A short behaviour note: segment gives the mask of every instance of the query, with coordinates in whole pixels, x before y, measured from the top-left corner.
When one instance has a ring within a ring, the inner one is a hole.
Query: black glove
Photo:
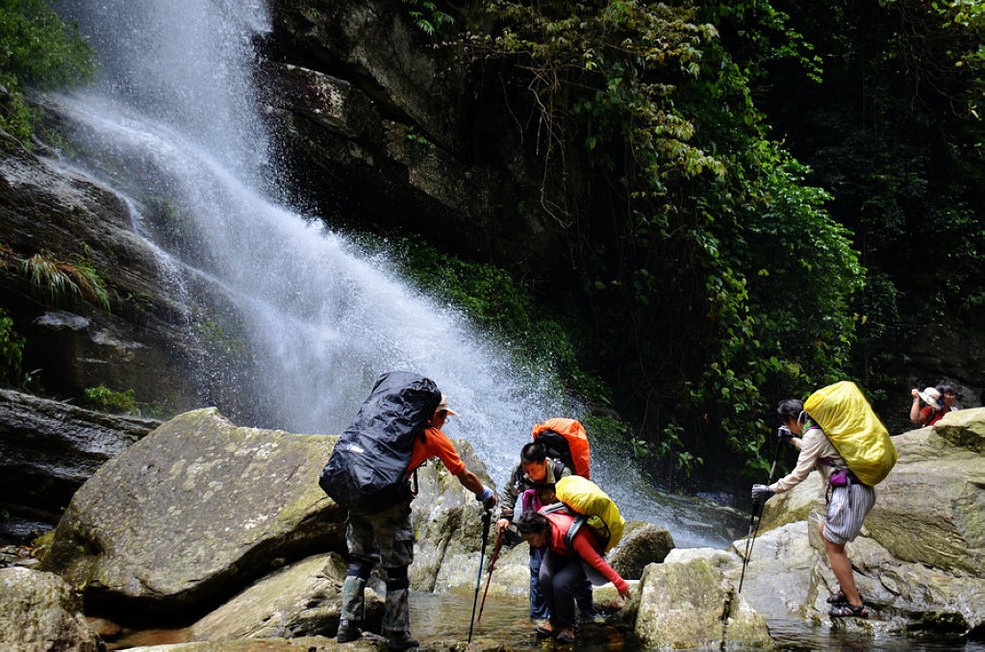
[[[761,484],[753,484],[751,492],[752,500],[757,503],[764,502],[774,495],[774,493],[767,485]]]

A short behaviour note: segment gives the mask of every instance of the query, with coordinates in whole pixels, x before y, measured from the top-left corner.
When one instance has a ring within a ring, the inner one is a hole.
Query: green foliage
[[[134,415],[140,415],[141,412],[132,389],[120,392],[109,389],[103,385],[87,388],[84,393],[87,404],[94,409],[114,413]]]
[[[21,366],[26,340],[16,332],[14,323],[4,309],[0,308],[0,383],[15,385],[19,384],[22,379]]]
[[[791,26],[791,15],[767,0],[741,0],[726,2],[700,1],[695,3],[701,12],[703,19],[715,25],[733,45],[729,52],[744,64],[743,73],[753,80],[768,78],[768,67],[775,66],[778,62],[791,61],[800,66],[811,80],[820,83],[823,73],[823,61],[806,37]]]
[[[470,319],[512,353],[517,365],[535,374],[561,378],[566,389],[601,404],[608,402],[609,392],[596,377],[585,371],[581,362],[580,321],[569,314],[545,313],[529,291],[502,269],[492,265],[466,261],[441,252],[419,238],[407,238],[390,246],[396,252],[394,262],[404,276],[412,280],[425,293],[466,313]]]
[[[502,28],[494,40],[473,42],[477,55],[501,57],[527,72],[533,106],[539,110],[548,156],[578,147],[590,162],[594,188],[611,188],[610,197],[595,204],[616,206],[604,228],[595,221],[580,226],[583,285],[598,319],[597,354],[611,364],[610,377],[621,379],[619,389],[641,407],[656,452],[687,474],[711,456],[737,460],[751,471],[762,466],[764,420],[777,400],[843,375],[855,335],[850,303],[865,275],[846,229],[839,227],[823,209],[830,195],[805,183],[806,169],[768,137],[762,114],[754,108],[746,73],[722,50],[714,26],[696,21],[696,11],[662,4],[627,1],[526,3],[497,0],[491,10]],[[791,49],[804,61],[810,50],[791,30],[780,31],[796,42]],[[782,26],[787,17],[775,15],[775,23]]]
[[[28,86],[44,89],[85,82],[92,78],[95,67],[94,53],[89,45],[79,34],[75,25],[64,23],[51,8],[48,0],[0,0],[0,94],[0,128],[28,144],[38,121],[24,94]]]
[[[227,364],[233,367],[243,364],[248,358],[250,354],[250,347],[242,336],[242,325],[234,322],[223,322],[211,317],[203,316],[198,316],[192,325],[192,331],[202,344],[207,348],[210,353],[220,357],[225,360]]]
[[[432,37],[450,29],[454,26],[455,20],[453,16],[439,8],[438,3],[428,0],[402,0],[416,27],[427,35]]]
[[[868,0],[817,4],[770,0],[775,11],[786,14],[786,24],[801,35],[825,61],[823,86],[806,82],[803,68],[765,64],[768,74],[759,96],[778,132],[788,136],[791,149],[812,167],[811,181],[831,190],[834,199],[827,206],[836,220],[850,229],[868,270],[866,286],[851,305],[859,336],[851,356],[851,371],[875,397],[895,401],[909,389],[912,376],[921,372],[909,362],[907,352],[936,337],[958,337],[974,324],[985,292],[985,128],[982,104],[985,100],[985,5],[977,1]],[[747,14],[735,19],[728,46],[745,59],[770,60],[743,39],[761,27],[755,16]]]
[[[100,275],[90,263],[80,260],[69,262],[57,259],[48,252],[36,254],[24,260],[21,265],[22,273],[29,279],[39,296],[54,305],[63,305],[72,298],[78,298],[100,306],[109,312],[110,308],[109,295],[105,284]]]

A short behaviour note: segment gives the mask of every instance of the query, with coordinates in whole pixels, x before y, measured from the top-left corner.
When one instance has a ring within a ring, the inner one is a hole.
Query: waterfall
[[[504,482],[534,424],[552,416],[578,416],[579,409],[543,370],[525,368],[471,326],[465,316],[400,279],[385,256],[363,254],[355,244],[316,221],[278,204],[278,170],[256,105],[251,70],[255,59],[254,40],[271,29],[265,1],[219,0],[69,0],[58,5],[62,13],[73,18],[97,51],[101,67],[98,80],[86,91],[52,97],[51,103],[85,147],[78,164],[120,193],[139,215],[134,226],[167,257],[170,277],[179,266],[191,279],[181,287],[207,286],[234,312],[241,364],[222,376],[244,403],[252,406],[263,422],[252,424],[304,433],[338,433],[348,425],[377,377],[390,369],[414,370],[434,379],[459,415],[445,428],[450,436],[468,438],[496,481]],[[595,476],[632,518],[644,518],[669,527],[680,544],[722,544],[724,539],[690,513],[691,505],[656,493],[645,479],[621,461],[594,457]],[[209,385],[208,371],[221,361],[203,361],[203,384]],[[157,205],[158,224],[142,215]],[[189,314],[189,324],[203,317]]]

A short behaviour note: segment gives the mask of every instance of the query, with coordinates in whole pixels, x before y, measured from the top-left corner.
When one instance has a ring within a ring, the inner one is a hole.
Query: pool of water
[[[772,635],[781,650],[855,650],[937,652],[951,651],[972,652],[985,652],[985,643],[882,635],[871,636],[836,630],[826,626],[815,627],[796,619],[774,619],[768,621]],[[414,593],[411,598],[412,631],[424,647],[441,648],[467,640],[473,604],[474,591],[451,591],[444,593]],[[494,641],[507,650],[538,650],[544,645],[536,640],[532,623],[528,617],[527,597],[488,595],[479,623],[473,628],[473,642]],[[582,624],[575,649],[591,652],[636,650],[640,647],[628,626]]]

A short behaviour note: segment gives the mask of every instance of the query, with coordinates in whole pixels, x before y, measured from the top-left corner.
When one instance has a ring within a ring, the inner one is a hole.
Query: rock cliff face
[[[27,541],[38,531],[50,530],[55,526],[74,493],[100,466],[159,425],[155,420],[109,415],[8,390],[0,390],[0,510],[8,513],[0,522],[0,540]]]
[[[426,37],[392,0],[372,0],[368,2],[320,0],[312,3],[273,2],[274,27],[269,46],[272,62],[268,68],[270,113],[282,128],[307,194],[319,200],[328,218],[362,227],[374,222],[377,230],[399,229],[420,232],[444,248],[475,258],[496,260],[500,265],[545,273],[565,255],[558,239],[577,207],[587,208],[577,160],[569,160],[565,168],[545,166],[536,154],[541,129],[528,92],[494,69],[476,69],[461,49],[440,47],[440,39]],[[468,8],[457,19],[469,25]],[[304,184],[305,170],[316,172]]]
[[[566,170],[544,165],[536,153],[538,129],[527,89],[513,87],[493,69],[476,71],[462,54],[427,38],[393,0],[346,2],[272,3],[274,29],[266,39],[256,77],[262,105],[279,142],[278,160],[288,163],[298,198],[334,227],[381,233],[418,233],[444,249],[563,283],[569,278],[568,250],[561,239],[575,206],[587,207],[576,161],[568,160]],[[181,210],[165,200],[129,199],[60,161],[58,151],[40,146],[32,154],[4,134],[0,154],[0,305],[13,319],[16,332],[27,340],[22,371],[31,373],[34,392],[79,401],[87,388],[103,385],[115,391],[134,390],[137,400],[173,413],[203,405],[216,405],[238,417],[250,414],[251,406],[237,403],[236,392],[221,388],[224,370],[211,322],[232,311],[188,270],[175,268],[153,241],[181,248]],[[104,281],[109,307],[66,293],[58,297],[42,279],[31,279],[23,264],[35,254],[57,264],[88,266]],[[155,181],[146,161],[108,161],[107,170],[126,169]],[[48,118],[55,130],[67,124],[56,102],[50,102]],[[131,207],[137,200],[143,220],[138,230]],[[229,332],[236,326],[223,320],[221,326]]]
[[[135,234],[128,206],[121,197],[103,185],[56,165],[49,159],[28,152],[16,143],[4,142],[0,152],[0,305],[13,320],[16,332],[27,340],[22,368],[32,374],[32,384],[51,395],[79,399],[86,388],[102,385],[119,392],[133,389],[139,401],[183,409],[197,404],[194,369],[204,353],[183,317],[191,309],[176,296],[153,246]],[[36,254],[49,263],[75,266],[88,265],[106,283],[109,309],[68,292],[60,293],[42,276],[33,280],[24,263]]]

